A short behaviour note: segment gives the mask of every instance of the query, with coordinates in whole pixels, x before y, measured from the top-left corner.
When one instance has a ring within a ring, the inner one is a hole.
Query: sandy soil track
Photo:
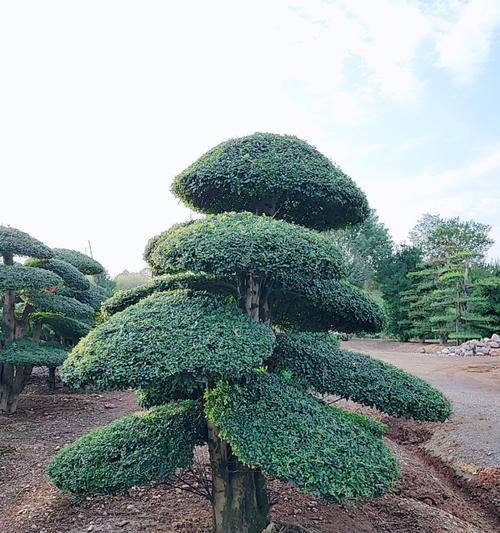
[[[437,425],[431,439],[425,444],[427,449],[447,462],[456,470],[466,476],[476,474],[483,468],[500,468],[500,357],[448,357],[431,353],[419,353],[423,345],[417,344],[374,340],[354,339],[342,344],[344,348],[364,353],[393,364],[426,380],[443,392],[453,402],[454,412],[450,420],[442,425]],[[433,350],[427,346],[427,350]]]

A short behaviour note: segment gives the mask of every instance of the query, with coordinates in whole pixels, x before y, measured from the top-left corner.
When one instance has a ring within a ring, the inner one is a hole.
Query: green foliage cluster
[[[306,332],[297,332],[278,335],[271,365],[272,371],[288,371],[304,385],[311,385],[321,394],[335,394],[368,406],[375,406],[380,410],[392,415],[431,421],[445,421],[451,413],[451,405],[443,395],[424,381],[391,365],[359,353],[345,351],[332,344],[331,339]]]
[[[53,256],[53,251],[48,247],[28,234],[15,228],[1,225],[0,228],[0,254],[5,255],[29,257],[50,258]]]
[[[166,481],[174,474],[177,468],[185,468],[192,465],[194,445],[203,443],[206,438],[206,427],[200,402],[190,401],[179,401],[128,416],[97,429],[66,446],[54,457],[47,470],[50,479],[64,491],[82,495],[101,493],[114,493],[123,492],[135,485],[145,484],[153,480]]]
[[[394,246],[388,230],[379,220],[375,211],[371,210],[369,216],[360,224],[342,229],[329,232],[328,236],[340,249],[347,263],[348,278],[354,285],[372,292],[378,290],[380,272],[390,260]]]
[[[89,306],[80,302],[74,298],[69,297],[56,294],[46,294],[45,292],[35,291],[31,291],[28,296],[29,301],[37,310],[42,311],[62,314],[71,318],[78,319],[88,319],[94,317],[94,310]]]
[[[232,385],[224,381],[206,394],[206,411],[208,419],[218,428],[222,438],[228,440],[240,460],[255,468],[261,468],[266,475],[295,483],[303,490],[315,496],[337,502],[359,498],[367,498],[381,495],[393,486],[397,477],[396,458],[372,432],[340,409],[334,410],[328,406],[275,375],[259,373],[248,378],[244,385]]]
[[[48,333],[50,337],[61,338],[75,342],[87,334],[94,325],[94,321],[90,319],[77,320],[64,315],[60,313],[44,312],[34,312],[30,317],[30,322],[35,326],[42,326],[42,329]]]
[[[96,311],[98,310],[103,302],[106,298],[106,291],[100,286],[90,282],[88,289],[83,291],[77,292],[74,296],[78,301],[89,306]]]
[[[444,219],[437,215],[433,215],[426,213],[418,222],[409,235],[413,245],[421,250],[425,259],[438,258],[443,258],[458,251],[465,251],[477,254],[477,257],[483,257],[494,241],[488,235],[491,229],[488,225],[473,221],[463,221],[458,217]]]
[[[412,281],[407,275],[416,269],[421,260],[421,253],[418,248],[403,245],[397,248],[391,257],[383,265],[379,273],[380,287],[385,307],[386,315],[385,331],[403,341],[410,341],[411,333],[410,331],[411,325],[409,314],[409,308],[403,300],[403,295],[412,288]]]
[[[0,350],[0,362],[5,363],[9,363],[21,366],[39,366],[56,367],[61,365],[68,355],[68,350],[60,345],[53,343],[43,342],[35,344],[29,340],[23,339],[18,339],[7,344],[4,348]]]
[[[265,359],[271,356],[274,343],[274,334],[270,328],[260,323],[248,320],[231,299],[206,293],[181,290],[173,292],[157,293],[113,316],[95,329],[75,347],[64,367],[63,371],[66,382],[74,386],[91,384],[100,389],[139,387],[147,387],[161,381],[184,379],[186,386],[194,387],[197,383],[220,377],[236,378],[262,364]]]
[[[101,311],[103,318],[108,318],[114,314],[123,310],[156,292],[163,292],[181,289],[189,289],[198,290],[227,295],[236,295],[236,288],[227,281],[216,277],[204,274],[189,273],[181,273],[172,275],[168,274],[156,277],[146,284],[123,291],[119,290],[102,304]]]
[[[213,148],[175,178],[172,188],[174,194],[195,210],[207,213],[220,213],[230,211],[248,211],[256,213],[265,212],[269,206],[275,211],[277,218],[318,229],[332,228],[361,222],[368,213],[368,205],[365,196],[349,177],[312,146],[293,136],[257,133],[252,135],[227,141]]]
[[[444,342],[451,339],[461,341],[473,338],[480,338],[490,332],[494,332],[499,323],[487,310],[490,305],[490,295],[483,292],[480,280],[474,279],[476,273],[481,271],[473,264],[478,260],[475,252],[457,251],[442,257],[434,257],[417,266],[416,270],[408,275],[412,283],[410,288],[403,293],[403,301],[407,304],[409,319],[409,329],[412,334],[421,338],[438,338]]]
[[[101,273],[104,271],[104,267],[99,262],[88,256],[80,252],[73,250],[60,248],[56,248],[53,250],[55,258],[69,263],[78,269],[82,273],[88,275],[96,275]]]
[[[248,213],[224,213],[220,215],[212,215],[205,218],[174,226],[158,239],[148,249],[146,258],[155,270],[170,273],[190,271],[195,272],[207,272],[218,276],[237,275],[249,272],[273,279],[286,277],[288,273],[306,278],[322,277],[323,279],[336,278],[344,274],[343,261],[337,248],[327,239],[319,233],[309,229],[265,216],[261,216]]]
[[[62,286],[63,280],[55,273],[39,268],[30,267],[18,264],[10,265],[0,264],[0,293],[7,290],[12,290],[17,291],[25,289],[40,289],[57,286]]]
[[[370,432],[378,438],[382,438],[386,434],[387,428],[386,424],[376,419],[366,415],[357,412],[351,411],[347,411],[338,406],[334,405],[329,406],[337,413],[341,413],[344,418],[350,419],[358,425],[362,427],[366,430]]]
[[[27,261],[25,264],[30,267],[35,267],[53,272],[63,279],[67,286],[76,291],[84,291],[88,289],[90,284],[87,278],[78,269],[68,262],[58,259],[52,259],[44,260],[35,258]]]
[[[288,279],[273,296],[272,304],[273,310],[273,322],[285,328],[295,328],[313,331],[324,331],[333,330],[345,332],[375,332],[381,329],[383,322],[382,310],[373,300],[357,287],[344,280],[323,280],[319,279],[305,280],[297,277]]]

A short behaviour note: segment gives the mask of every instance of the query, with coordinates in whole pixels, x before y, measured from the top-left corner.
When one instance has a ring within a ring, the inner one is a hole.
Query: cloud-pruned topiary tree
[[[0,266],[0,292],[3,296],[2,331],[0,342],[0,413],[11,414],[15,412],[19,397],[34,366],[47,366],[49,370],[49,386],[55,386],[55,368],[61,364],[67,355],[69,346],[89,332],[95,323],[94,316],[102,298],[93,307],[77,299],[92,291],[92,284],[84,274],[104,270],[100,264],[78,252],[66,251],[67,259],[79,258],[71,262],[55,257],[54,251],[22,231],[10,227],[0,226],[0,255],[2,259]],[[28,257],[24,264],[14,263],[14,257]]]
[[[292,136],[257,134],[223,143],[207,153],[174,180],[172,191],[190,206],[208,216],[176,226],[150,240],[144,254],[156,276],[149,284],[116,294],[101,308],[105,321],[79,342],[63,366],[64,380],[77,387],[88,385],[101,389],[137,389],[141,404],[150,409],[94,431],[60,451],[49,466],[49,476],[61,489],[82,494],[123,491],[135,484],[164,479],[192,462],[194,445],[207,441],[211,462],[214,528],[217,533],[260,532],[270,525],[270,508],[266,490],[266,476],[294,482],[300,489],[334,502],[381,495],[392,487],[397,477],[396,459],[381,439],[383,426],[361,415],[355,415],[320,401],[321,394],[332,393],[399,415],[421,419],[444,420],[451,410],[447,400],[425,383],[389,365],[339,349],[326,334],[331,328],[351,332],[380,330],[381,310],[360,290],[347,282],[344,262],[336,246],[318,231],[360,222],[369,214],[366,198],[347,175],[308,144]]]

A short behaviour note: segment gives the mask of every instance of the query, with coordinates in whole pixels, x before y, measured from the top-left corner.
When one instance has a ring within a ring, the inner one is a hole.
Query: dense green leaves
[[[185,271],[205,272],[219,276],[247,273],[252,273],[274,279],[292,274],[297,276],[325,278],[336,278],[343,274],[343,262],[337,248],[327,239],[319,233],[300,226],[277,220],[263,215],[259,216],[248,213],[224,213],[174,226],[155,241],[155,245],[148,247],[146,258],[155,269],[170,273]]]
[[[206,394],[206,410],[208,419],[218,428],[221,437],[229,441],[234,452],[242,462],[256,468],[261,468],[266,475],[293,482],[303,490],[319,497],[337,502],[351,499],[379,496],[391,488],[397,478],[397,468],[394,456],[376,436],[342,411],[333,409],[275,375],[260,373],[249,377],[244,385],[230,385],[224,382]]]
[[[99,309],[102,303],[106,298],[106,291],[101,287],[93,283],[89,283],[88,289],[75,294],[75,298],[82,303],[87,305],[91,307],[95,310]]]
[[[112,315],[123,310],[156,292],[162,292],[180,289],[204,290],[208,292],[228,295],[235,294],[235,288],[227,281],[205,274],[182,273],[173,275],[168,274],[155,278],[146,284],[138,286],[128,290],[118,291],[110,298],[102,304],[101,311],[104,318],[107,318]]]
[[[444,421],[451,414],[451,405],[443,395],[424,381],[391,365],[359,353],[348,352],[337,347],[327,337],[305,332],[297,332],[278,335],[271,365],[273,371],[290,371],[299,382],[313,386],[320,393],[335,394],[368,406],[374,406],[390,415],[433,421]]]
[[[35,307],[37,311],[42,311],[63,314],[71,318],[78,319],[89,319],[94,316],[94,311],[90,306],[86,305],[71,297],[62,296],[57,294],[47,294],[43,292],[33,291],[29,293],[29,302]]]
[[[53,272],[60,276],[69,287],[77,291],[83,291],[88,289],[90,284],[88,280],[78,269],[68,262],[57,259],[42,260],[40,259],[30,259],[25,264],[31,267],[36,267]]]
[[[148,387],[160,381],[185,379],[187,387],[217,376],[236,377],[260,365],[271,355],[274,343],[274,335],[271,329],[265,325],[248,320],[230,299],[206,293],[181,290],[173,292],[157,293],[113,316],[95,329],[75,347],[64,367],[64,379],[73,386],[91,384],[102,389],[111,388]]]
[[[272,299],[272,307],[273,323],[281,326],[314,331],[322,331],[335,330],[345,332],[376,332],[382,328],[383,316],[381,309],[371,298],[358,288],[345,281],[313,279],[313,280],[297,278],[289,279],[279,287],[275,288]]]
[[[177,468],[191,467],[194,446],[203,442],[206,437],[206,427],[200,403],[188,401],[180,401],[143,412],[139,412],[115,421],[108,425],[97,429],[66,446],[55,455],[47,470],[50,479],[62,490],[83,495],[99,493],[112,493],[123,492],[135,485],[145,484],[151,481],[165,482],[174,474]]]
[[[10,265],[6,265],[0,264],[0,292],[7,290],[40,289],[52,287],[57,287],[63,285],[63,280],[55,273],[39,268],[31,267],[18,264]]]
[[[52,251],[54,252],[54,257],[71,264],[78,269],[81,273],[89,275],[94,275],[102,273],[104,271],[104,267],[98,262],[92,258],[80,252],[73,250],[60,248],[56,248]]]
[[[41,242],[35,239],[28,234],[17,229],[6,226],[0,226],[0,255],[22,256],[27,257],[29,256],[43,258],[51,258],[53,254],[52,250]]]
[[[94,321],[90,319],[83,319],[79,320],[68,317],[60,313],[44,312],[35,312],[30,317],[30,322],[34,325],[39,325],[43,326],[44,330],[57,337],[73,341],[77,341],[83,336],[87,334],[94,325]]]
[[[20,339],[8,343],[4,348],[0,350],[0,362],[14,364],[20,366],[39,366],[56,367],[62,364],[68,354],[68,350],[61,346],[53,343],[45,343],[35,344],[28,340]]]
[[[361,222],[368,214],[368,206],[365,196],[348,176],[313,147],[296,137],[264,133],[257,133],[246,137],[229,140],[213,148],[175,178],[172,188],[173,192],[192,208],[205,213],[219,213],[229,211],[250,211],[256,213],[266,212],[279,218],[317,229],[331,228]]]

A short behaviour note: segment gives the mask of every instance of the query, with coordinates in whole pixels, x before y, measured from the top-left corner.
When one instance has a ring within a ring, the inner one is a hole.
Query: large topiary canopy
[[[64,379],[75,387],[90,384],[102,389],[138,387],[147,387],[166,380],[176,381],[181,380],[192,386],[197,382],[206,383],[208,379],[223,377],[236,378],[260,365],[271,356],[274,343],[274,334],[270,328],[260,323],[252,322],[246,318],[231,299],[202,292],[178,291],[155,294],[117,314],[96,328],[75,347],[64,367]]]
[[[369,210],[365,196],[349,177],[317,150],[305,142],[293,136],[257,133],[252,135],[227,141],[213,148],[175,178],[172,188],[173,193],[195,210],[206,213],[219,213],[229,211],[269,212],[278,218],[317,229],[328,229],[361,222],[368,216]]]
[[[222,437],[228,440],[240,460],[272,477],[292,482],[312,495],[337,502],[348,499],[374,497],[382,494],[393,486],[397,477],[397,468],[395,458],[382,442],[369,430],[341,410],[333,410],[328,406],[275,375],[264,373],[257,373],[248,378],[243,385],[232,385],[224,381],[206,395],[206,410],[208,418],[219,430]]]
[[[94,315],[94,308],[80,302],[74,298],[56,294],[49,294],[39,291],[30,291],[28,295],[28,301],[39,311],[55,313],[59,313],[75,319],[91,319]]]
[[[29,340],[23,339],[18,339],[7,344],[4,348],[0,350],[0,363],[8,363],[20,366],[39,366],[56,367],[61,365],[68,355],[68,350],[58,344],[45,342],[39,344],[35,344]]]
[[[80,252],[73,250],[60,248],[56,248],[53,250],[55,258],[69,263],[78,269],[82,273],[88,275],[96,275],[101,273],[104,271],[104,267],[99,262],[88,256]]]
[[[90,283],[83,273],[71,264],[65,261],[58,259],[50,259],[46,260],[38,259],[30,259],[25,264],[31,267],[35,267],[56,273],[61,278],[62,278],[67,286],[76,291],[81,291],[88,290]]]
[[[167,274],[158,277],[145,284],[126,290],[119,290],[103,303],[101,307],[101,313],[104,318],[108,318],[114,314],[121,311],[147,297],[157,292],[162,292],[180,289],[187,289],[200,290],[223,295],[236,295],[236,289],[234,284],[229,280],[201,273],[196,274],[188,272],[172,275]]]
[[[111,493],[123,492],[135,485],[144,484],[154,480],[165,483],[179,468],[191,466],[193,459],[193,449],[196,444],[200,444],[206,439],[206,429],[201,405],[193,401],[179,401],[125,417],[95,430],[63,448],[55,457],[48,469],[49,478],[63,490],[83,495],[102,492]]]
[[[251,272],[272,279],[285,277],[289,274],[306,277],[336,278],[344,274],[344,266],[340,253],[332,242],[316,232],[303,227],[267,217],[246,213],[225,213],[173,226],[159,238],[155,238],[146,251],[146,258],[156,271],[171,273],[187,271],[206,272],[219,276]]]
[[[25,289],[41,289],[61,286],[64,282],[57,274],[40,268],[24,266],[19,264],[9,265],[0,264],[0,292],[8,290],[13,290],[17,291]]]
[[[312,386],[321,394],[334,394],[368,406],[374,406],[391,415],[430,421],[445,421],[451,413],[451,406],[448,400],[437,390],[429,386],[426,382],[391,365],[364,355],[343,350],[334,345],[328,336],[305,332],[294,332],[278,335],[271,365],[274,371],[291,371],[297,380],[304,386]]]
[[[0,226],[0,255],[22,256],[27,257],[52,258],[53,254],[52,250],[41,242],[24,232],[17,229],[6,226]]]

